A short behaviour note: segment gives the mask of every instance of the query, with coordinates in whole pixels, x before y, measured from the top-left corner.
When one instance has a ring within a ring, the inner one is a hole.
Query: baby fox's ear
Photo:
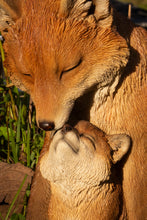
[[[122,134],[118,134],[114,135],[107,135],[108,142],[112,150],[112,159],[113,163],[116,163],[122,159],[122,158],[128,151],[131,146],[131,139],[128,135]]]

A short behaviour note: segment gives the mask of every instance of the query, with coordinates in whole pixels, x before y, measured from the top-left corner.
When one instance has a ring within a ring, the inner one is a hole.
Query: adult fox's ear
[[[111,26],[112,22],[112,18],[110,4],[109,0],[74,0],[76,1],[70,0],[61,0],[60,3],[60,5],[59,14],[66,17],[70,14],[71,17],[86,17],[86,19],[88,15],[93,15],[98,22],[99,22],[99,26],[106,27]]]
[[[83,17],[87,15],[89,10],[90,10],[92,4],[92,0],[88,1],[89,0],[61,0],[60,3],[59,14],[64,17],[67,17],[70,13],[70,17]]]
[[[0,29],[1,31],[5,29],[6,28],[8,28],[8,26],[16,22],[16,21],[20,16],[21,18],[22,10],[22,4],[23,0],[0,0]]]
[[[108,0],[93,0],[95,7],[94,16],[95,16],[97,21],[99,22],[99,26],[106,27],[107,27],[111,26],[112,22],[112,16],[111,12],[110,1]]]
[[[131,146],[131,139],[128,135],[122,134],[118,134],[114,135],[108,135],[106,136],[108,140],[108,142],[112,150],[111,152],[112,160],[114,164],[121,160],[122,158],[128,151]]]

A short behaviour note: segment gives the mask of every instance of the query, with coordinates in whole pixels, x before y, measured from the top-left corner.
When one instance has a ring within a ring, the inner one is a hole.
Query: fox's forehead
[[[47,53],[51,55],[52,57],[55,53],[57,57],[58,54],[64,54],[65,52],[72,53],[72,50],[76,50],[78,45],[83,46],[83,44],[86,40],[90,40],[94,34],[94,32],[93,28],[89,26],[89,25],[82,21],[70,20],[71,19],[64,20],[66,19],[49,18],[49,20],[48,21],[40,22],[40,27],[35,25],[27,24],[27,28],[22,26],[22,30],[25,30],[25,34],[24,31],[19,32],[22,36],[23,41],[22,42],[22,46],[27,47],[33,46],[32,43],[34,44],[34,48],[41,52]]]
[[[88,42],[93,42],[91,38],[94,38],[96,34],[96,29],[87,22],[82,20],[70,19],[65,19],[54,17],[45,18],[39,21],[34,18],[27,19],[23,19],[15,24],[17,25],[13,27],[8,34],[9,46],[11,42],[21,52],[24,57],[28,56],[38,56],[37,59],[42,58],[47,58],[54,57],[57,61],[57,59],[66,56],[67,59],[67,54],[70,56],[75,52],[79,53],[80,49],[84,54],[83,50],[86,50]]]

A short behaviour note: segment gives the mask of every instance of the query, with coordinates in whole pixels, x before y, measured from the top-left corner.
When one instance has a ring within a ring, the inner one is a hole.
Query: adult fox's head
[[[86,91],[94,86],[99,90],[103,89],[109,93],[117,84],[121,75],[123,67],[127,64],[129,54],[126,42],[112,27],[113,17],[113,13],[108,0],[97,0],[93,1],[87,0],[63,0],[59,1],[51,0],[21,0],[6,0],[0,0],[0,6],[10,15],[13,20],[13,24],[9,28],[5,38],[4,48],[6,52],[6,60],[5,64],[12,80],[19,87],[29,92],[35,104],[37,121],[42,128],[46,130],[58,129],[62,127],[69,118],[75,102],[79,97],[83,95]]]

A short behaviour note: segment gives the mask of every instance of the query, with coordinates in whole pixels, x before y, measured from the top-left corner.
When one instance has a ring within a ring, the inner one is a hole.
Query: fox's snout
[[[38,91],[36,96],[34,96],[34,103],[36,107],[36,119],[38,126],[42,129],[46,131],[57,130],[63,127],[65,123],[67,123],[69,119],[74,103],[75,102],[71,99],[65,99],[62,94],[62,98],[59,94],[55,94],[55,92],[52,93],[50,92],[43,96],[41,91],[40,91],[38,87]],[[38,97],[40,98],[35,98]]]

